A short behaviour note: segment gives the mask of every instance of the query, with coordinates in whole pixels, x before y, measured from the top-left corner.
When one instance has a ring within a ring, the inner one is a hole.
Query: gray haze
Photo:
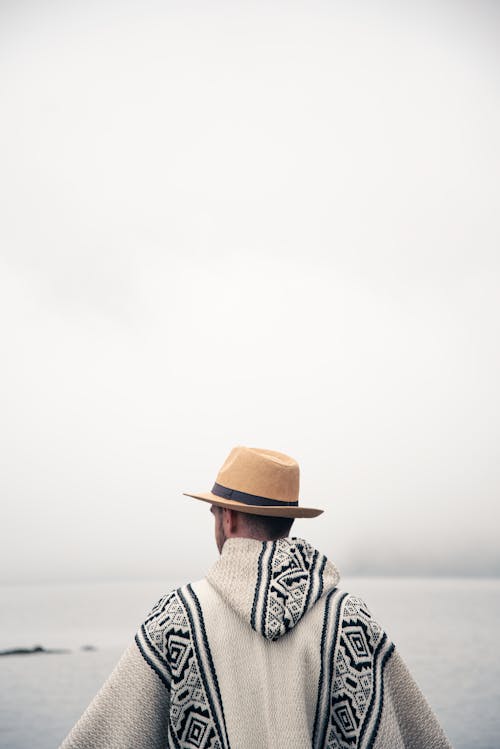
[[[208,490],[233,444],[265,447],[290,453],[302,464],[301,502],[327,510],[318,519],[297,521],[293,529],[327,553],[345,574],[499,574],[500,400],[499,305],[500,5],[492,2],[226,2],[3,2],[0,6],[0,148],[1,471],[0,580],[5,581],[200,577],[216,555],[209,505],[181,496],[183,490]]]

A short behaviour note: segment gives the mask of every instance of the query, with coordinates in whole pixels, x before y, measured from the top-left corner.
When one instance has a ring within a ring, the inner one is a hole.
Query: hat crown
[[[297,502],[299,495],[300,473],[298,463],[288,455],[275,451],[258,448],[252,448],[241,446],[233,448],[217,475],[216,483],[226,488],[270,499],[287,502]]]

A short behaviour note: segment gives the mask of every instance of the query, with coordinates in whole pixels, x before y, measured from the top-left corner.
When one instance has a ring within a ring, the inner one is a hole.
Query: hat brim
[[[233,500],[221,498],[211,492],[199,493],[190,493],[184,492],[183,495],[187,496],[219,506],[250,514],[278,517],[303,518],[314,517],[322,513],[323,509],[295,506],[286,506],[280,507],[275,505],[269,506],[260,506],[249,505]]]

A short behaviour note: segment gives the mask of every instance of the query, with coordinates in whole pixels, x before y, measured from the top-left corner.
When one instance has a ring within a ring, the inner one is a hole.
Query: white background
[[[0,6],[0,493],[0,573],[2,582],[200,577],[217,554],[209,505],[182,496],[182,490],[208,490],[233,444],[264,447],[292,454],[302,466],[301,503],[326,509],[318,519],[297,521],[292,532],[310,539],[347,574],[499,574],[499,184],[499,5],[492,2],[116,2],[4,2]]]

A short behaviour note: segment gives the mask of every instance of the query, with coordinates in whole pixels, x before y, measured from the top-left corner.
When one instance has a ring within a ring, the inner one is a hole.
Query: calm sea
[[[23,586],[0,586],[0,649],[41,645],[47,648],[66,648],[69,653],[0,657],[0,748],[5,749],[55,749],[85,708],[115,664],[122,650],[130,641],[143,617],[162,594],[185,581],[175,580],[166,582]],[[500,657],[497,643],[500,626],[500,579],[342,578],[340,588],[363,597],[376,618],[395,643],[440,720],[455,749],[500,749]],[[97,649],[90,652],[81,648],[90,645]]]

